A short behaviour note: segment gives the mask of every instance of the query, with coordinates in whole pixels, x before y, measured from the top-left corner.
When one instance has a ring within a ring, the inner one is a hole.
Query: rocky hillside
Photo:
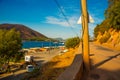
[[[110,30],[104,32],[104,34],[100,34],[102,33],[100,31],[96,39],[96,42],[107,46],[113,48],[117,50],[120,50],[120,31],[118,31],[114,29],[110,28],[112,29],[108,29]]]
[[[0,24],[0,29],[5,29],[10,30],[8,29],[14,28],[21,33],[21,36],[23,40],[35,38],[42,38],[46,39],[47,37],[40,33],[31,29],[26,26],[19,24]]]
[[[105,13],[105,18],[102,22],[102,23],[99,24],[95,27],[94,32],[95,39],[97,40],[96,42],[101,44],[108,45],[108,46],[118,50],[120,50],[120,0],[108,0],[108,8],[106,9],[104,15]]]

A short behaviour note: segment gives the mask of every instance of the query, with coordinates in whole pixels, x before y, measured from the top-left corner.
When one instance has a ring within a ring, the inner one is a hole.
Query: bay
[[[63,46],[65,45],[61,42],[53,42],[39,41],[23,41],[22,44],[22,48],[29,48],[42,47],[54,47]]]

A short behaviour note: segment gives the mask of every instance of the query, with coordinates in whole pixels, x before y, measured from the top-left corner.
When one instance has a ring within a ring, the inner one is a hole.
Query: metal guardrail
[[[82,55],[81,54],[77,54],[75,57],[73,62],[70,67],[69,67],[56,79],[59,80],[80,80],[83,74],[83,62]]]

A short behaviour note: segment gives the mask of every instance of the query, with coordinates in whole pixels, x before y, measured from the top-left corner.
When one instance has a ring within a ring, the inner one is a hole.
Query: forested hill
[[[48,39],[46,36],[38,32],[31,29],[26,26],[19,24],[0,24],[0,29],[7,29],[8,30],[14,28],[18,31],[20,32],[22,40],[23,38],[23,40],[36,39],[34,38],[39,39]]]
[[[108,6],[107,10],[105,12],[105,19],[102,23],[97,25],[94,30],[94,35],[97,42],[98,43],[102,44],[106,44],[110,45],[108,46],[113,45],[111,46],[116,48],[119,47],[120,49],[120,0],[108,0],[109,5]]]

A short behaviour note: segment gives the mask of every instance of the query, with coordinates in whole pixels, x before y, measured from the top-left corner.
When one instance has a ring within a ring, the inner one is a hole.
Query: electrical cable
[[[54,0],[54,1],[58,7],[59,11],[60,10],[66,21],[70,27],[71,29],[77,36],[78,38],[78,36],[77,32],[75,32],[72,26],[67,18],[68,17],[64,14],[63,10],[60,5],[58,1],[56,0]]]

